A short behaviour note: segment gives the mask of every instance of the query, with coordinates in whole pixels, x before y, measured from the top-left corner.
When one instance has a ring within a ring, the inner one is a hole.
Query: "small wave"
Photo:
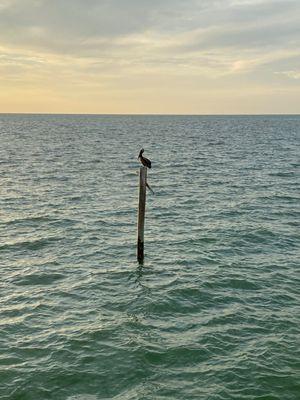
[[[14,282],[15,284],[20,286],[33,285],[50,285],[54,283],[59,280],[63,279],[65,277],[63,274],[57,273],[48,274],[46,273],[34,273],[15,279]]]
[[[98,397],[94,395],[84,394],[78,394],[80,395],[76,395],[68,397],[67,396],[67,400],[96,400],[100,399]]]
[[[215,142],[208,142],[207,145],[208,147],[215,146],[220,146],[225,144],[225,142],[223,141],[217,141]]]
[[[204,289],[203,290],[192,288],[177,288],[175,289],[165,288],[168,294],[164,296],[164,298],[153,299],[148,308],[150,312],[159,315],[177,315],[184,314],[188,312],[192,314],[196,314],[202,306],[212,304],[213,300],[213,295],[208,291]]]
[[[53,219],[50,221],[50,225],[53,226],[62,226],[64,227],[77,224],[78,222],[78,220],[77,219],[65,218],[62,218],[58,219]]]
[[[255,244],[265,244],[269,242],[271,240],[275,240],[278,236],[277,234],[272,231],[268,229],[258,229],[256,230],[250,230],[247,232],[241,232],[234,242],[235,246],[246,246],[254,243]]]
[[[26,224],[26,225],[30,224],[39,223],[45,223],[50,222],[54,220],[52,217],[46,216],[27,216],[29,217],[18,218],[10,220],[5,221],[5,223],[7,226],[14,225],[21,225]]]
[[[293,177],[295,176],[295,172],[294,171],[291,171],[287,172],[282,172],[270,173],[267,175],[274,177],[284,177],[282,178],[289,177]]]
[[[180,246],[178,245],[187,246],[194,246],[203,243],[203,244],[214,243],[219,242],[217,241],[221,240],[216,237],[210,236],[203,236],[205,237],[193,238],[186,238],[188,239],[170,241],[168,245],[171,247],[174,246]]]
[[[259,290],[260,288],[260,286],[254,282],[253,282],[249,280],[241,279],[225,279],[217,286],[222,287],[224,287],[229,288],[243,290]]]
[[[63,238],[57,237],[52,237],[48,238],[43,238],[34,240],[22,241],[11,243],[7,243],[1,246],[0,247],[0,251],[7,250],[21,250],[25,249],[32,250],[39,250],[50,245],[50,244],[55,243],[61,240]]]

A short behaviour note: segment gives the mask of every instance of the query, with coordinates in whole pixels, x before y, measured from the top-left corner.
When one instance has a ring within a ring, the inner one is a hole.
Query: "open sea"
[[[300,400],[300,116],[102,116],[80,115],[2,115],[0,122],[0,400],[7,400],[195,400]],[[147,178],[155,194],[148,192],[145,233],[145,260],[142,266],[136,262],[136,232],[138,189],[138,152],[142,146],[153,164]]]

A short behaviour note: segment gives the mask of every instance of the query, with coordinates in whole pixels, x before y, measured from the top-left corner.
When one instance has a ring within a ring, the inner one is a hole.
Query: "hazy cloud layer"
[[[251,96],[269,96],[274,103],[274,93],[285,93],[286,102],[298,100],[300,87],[299,77],[300,63],[300,0],[122,0],[0,0],[0,83],[3,88],[0,106],[13,93],[22,93],[25,89],[32,93],[49,91],[72,110],[75,103],[68,103],[68,93],[76,88],[85,96],[91,96],[100,106],[91,112],[108,112],[116,104],[116,112],[134,112],[134,101],[128,109],[122,103],[134,93],[140,106],[142,96],[149,96],[154,101],[145,103],[144,112],[154,112],[158,100],[170,96],[170,106],[164,112],[172,112],[172,105],[178,97],[174,113],[180,108],[179,95],[191,100],[191,112],[202,112],[204,98],[215,98],[218,106],[210,112],[221,112],[225,95],[236,94],[238,107],[246,91]],[[242,111],[246,110],[249,103],[245,100]],[[110,104],[110,109],[103,109],[102,104]],[[186,102],[183,112],[188,112],[188,103]],[[57,83],[57,77],[61,79],[61,83]],[[252,103],[249,112],[254,109]]]

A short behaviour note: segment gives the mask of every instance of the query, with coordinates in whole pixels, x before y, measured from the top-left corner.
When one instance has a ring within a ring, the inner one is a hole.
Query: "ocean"
[[[94,400],[103,399],[126,400],[300,400],[300,191],[299,168],[300,116],[166,116],[16,115],[1,114],[0,122],[0,400]],[[138,154],[142,146],[153,164],[147,178],[155,194],[148,192],[145,229],[145,261],[141,265],[136,262],[136,231],[138,192]]]

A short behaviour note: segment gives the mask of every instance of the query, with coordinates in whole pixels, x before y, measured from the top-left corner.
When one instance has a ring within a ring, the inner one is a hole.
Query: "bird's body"
[[[144,149],[141,149],[139,154],[138,158],[142,164],[148,168],[151,168],[151,161],[148,159],[144,157],[143,156]]]

